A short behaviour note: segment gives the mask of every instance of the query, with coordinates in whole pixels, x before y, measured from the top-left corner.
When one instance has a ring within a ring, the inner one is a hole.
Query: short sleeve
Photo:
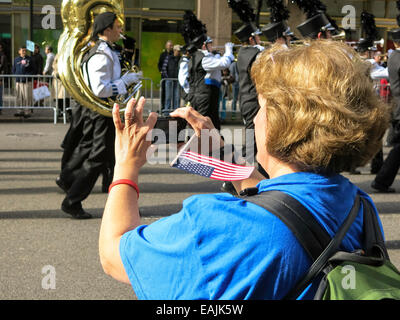
[[[181,212],[159,220],[149,225],[143,225],[123,235],[120,242],[120,256],[134,291],[139,299],[165,300],[174,300],[197,296],[201,299],[205,298],[204,294],[205,290],[200,279],[203,273],[201,264],[196,249],[196,238],[194,234],[190,219],[183,208]]]

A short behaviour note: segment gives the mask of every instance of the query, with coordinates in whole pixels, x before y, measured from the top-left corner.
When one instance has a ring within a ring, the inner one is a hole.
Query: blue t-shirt
[[[120,255],[134,291],[139,299],[168,300],[184,299],[188,300],[199,299],[282,299],[306,273],[311,264],[310,258],[292,233],[281,220],[261,207],[226,193],[191,196],[184,201],[182,210],[178,213],[159,220],[147,226],[143,225],[123,235],[120,242]],[[262,181],[258,184],[259,192],[270,190],[284,191],[302,203],[316,218],[332,237],[336,232],[351,209],[357,193],[369,199],[366,194],[341,175],[327,177],[315,174],[302,172],[280,176],[276,178]],[[361,248],[362,238],[362,207],[358,215],[343,241],[341,248],[350,251]],[[309,299],[316,289],[315,285],[309,288],[301,298]]]

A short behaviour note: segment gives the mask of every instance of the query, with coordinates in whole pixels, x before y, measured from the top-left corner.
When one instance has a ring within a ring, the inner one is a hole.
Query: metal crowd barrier
[[[67,111],[70,107],[72,99],[59,79],[49,75],[0,75],[0,80],[2,91],[2,101],[0,101],[0,106],[4,109],[27,110],[31,110],[35,113],[35,110],[48,109],[53,110],[53,116],[54,124],[56,124],[59,116],[63,116],[63,123],[67,124]],[[153,80],[149,78],[142,78],[142,94],[150,103],[152,110],[154,105],[153,98]]]
[[[1,108],[6,109],[30,110],[49,109],[53,110],[54,116],[54,123],[57,123],[57,116],[59,112],[58,108],[58,104],[54,101],[55,97],[58,97],[58,87],[52,76],[48,75],[1,75],[0,80],[2,83],[2,104]]]
[[[140,95],[145,97],[147,101],[150,100],[151,110],[152,112],[154,109],[154,83],[152,79],[150,78],[142,78],[141,80],[143,85],[141,89],[142,93]]]

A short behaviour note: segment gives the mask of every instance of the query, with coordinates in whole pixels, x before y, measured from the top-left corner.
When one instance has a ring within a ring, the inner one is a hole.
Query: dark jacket
[[[39,53],[35,54],[33,54],[32,57],[31,57],[36,68],[35,74],[42,75],[43,72],[44,60],[41,54]]]
[[[15,58],[14,63],[12,69],[12,74],[17,75],[35,75],[36,67],[31,57],[29,56],[25,56],[25,58],[19,57]],[[27,78],[21,78],[17,77],[15,82],[27,82]],[[32,78],[28,78],[28,82],[32,81],[34,79]]]
[[[162,79],[167,77],[166,72],[166,70],[163,70],[164,62],[167,57],[171,57],[172,54],[173,56],[173,52],[172,50],[168,53],[165,49],[160,55],[158,63],[158,68],[161,74]]]
[[[10,70],[9,69],[9,65],[7,56],[2,52],[0,52],[0,74],[9,74]]]
[[[253,120],[259,109],[257,94],[256,90],[251,78],[250,73],[251,67],[257,56],[261,52],[258,48],[250,46],[244,46],[239,50],[238,57],[237,65],[239,77],[239,91],[240,107],[243,118],[247,129],[251,129],[254,128]]]
[[[169,57],[169,58],[167,66],[167,72],[168,78],[178,78],[179,66],[180,56],[173,56],[173,55]]]

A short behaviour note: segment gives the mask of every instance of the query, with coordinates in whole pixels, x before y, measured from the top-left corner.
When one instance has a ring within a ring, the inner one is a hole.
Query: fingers
[[[133,112],[134,112],[134,117],[137,124],[137,125],[142,126],[143,124],[143,112],[146,100],[144,97],[140,97],[140,98]]]
[[[123,125],[121,119],[119,109],[120,111],[119,105],[115,103],[112,112],[113,120],[116,130],[119,131],[123,130]]]
[[[170,114],[173,117],[180,117],[186,120],[192,127],[195,131],[197,136],[199,136],[202,129],[208,129],[210,130],[215,128],[212,122],[209,117],[205,117],[191,107],[182,107],[184,108],[179,108]]]
[[[157,113],[153,112],[152,111],[146,121],[145,125],[150,129],[153,129],[157,121],[158,115]]]
[[[134,107],[136,103],[136,99],[132,98],[133,99],[130,99],[126,106],[124,114],[125,122],[125,126],[126,128],[130,126],[135,122],[134,115]]]
[[[203,120],[205,117],[191,107],[183,107],[175,110],[171,113],[169,114],[173,117],[180,117],[184,119],[189,122],[192,126],[197,124],[196,123],[199,121]]]

